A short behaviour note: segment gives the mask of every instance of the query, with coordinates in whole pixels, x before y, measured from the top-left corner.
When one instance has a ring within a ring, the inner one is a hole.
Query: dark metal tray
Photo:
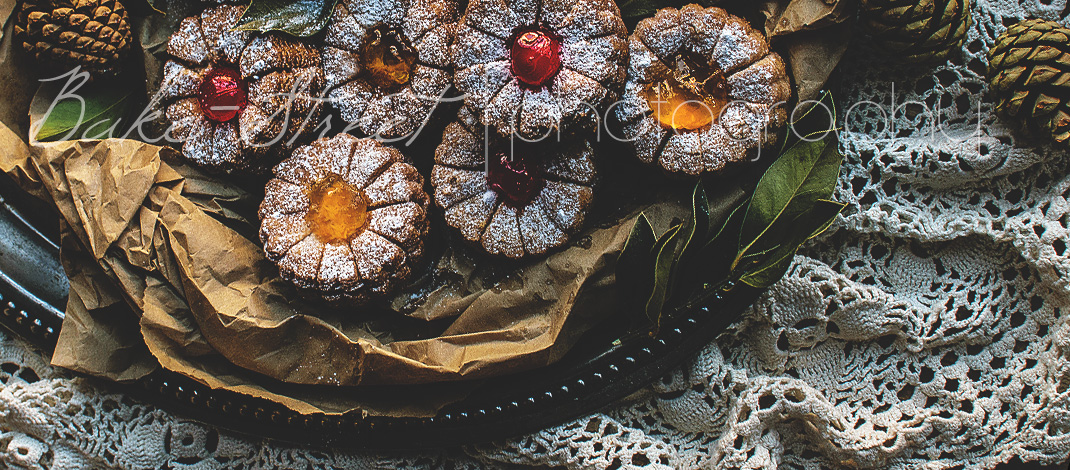
[[[709,342],[758,297],[760,292],[741,285],[699,307],[677,311],[664,322],[658,335],[629,334],[620,320],[592,330],[561,361],[542,369],[481,381],[464,400],[442,409],[437,416],[426,418],[363,417],[356,414],[302,416],[274,402],[225,391],[214,390],[181,375],[162,370],[132,384],[106,385],[179,415],[241,433],[319,447],[395,449],[479,443],[524,434],[594,412],[634,392],[687,359]],[[7,178],[0,175],[0,302],[3,306],[0,323],[50,354],[54,349],[61,324],[68,287],[55,240],[55,217],[50,209],[22,192]],[[375,392],[399,396],[428,393],[427,386],[382,386]],[[345,389],[324,389],[324,393],[344,393]]]

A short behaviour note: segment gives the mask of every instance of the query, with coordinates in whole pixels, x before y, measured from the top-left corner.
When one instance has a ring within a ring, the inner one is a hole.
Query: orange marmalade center
[[[678,56],[672,61],[675,66],[671,76],[647,85],[640,91],[640,96],[647,101],[659,123],[667,129],[686,131],[696,131],[708,128],[728,103],[728,84],[722,70],[695,55],[686,53]]]
[[[314,184],[307,190],[310,206],[305,218],[313,233],[321,242],[331,244],[347,244],[358,236],[368,225],[368,210],[369,200],[364,191],[344,181],[339,175],[332,174],[323,180]]]
[[[417,51],[413,48],[400,30],[384,25],[380,25],[369,30],[362,43],[360,53],[365,72],[370,82],[379,87],[388,90],[392,90],[405,86],[411,81],[413,68],[417,59]]]

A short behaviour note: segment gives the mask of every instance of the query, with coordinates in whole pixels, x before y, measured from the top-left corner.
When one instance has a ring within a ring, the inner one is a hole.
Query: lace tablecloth
[[[506,442],[417,454],[325,453],[228,434],[105,391],[87,379],[71,378],[7,335],[0,342],[0,459],[10,467],[67,469],[88,467],[153,469],[268,468],[463,468],[557,466],[568,468],[850,468],[990,468],[1013,457],[1053,464],[1070,456],[1070,325],[1064,312],[1070,305],[1070,170],[1067,153],[1019,139],[991,113],[991,97],[985,95],[985,52],[1005,27],[1028,16],[1070,22],[1068,0],[975,1],[975,22],[961,56],[935,70],[885,64],[859,38],[840,67],[843,91],[838,98],[847,124],[841,139],[846,162],[837,198],[850,204],[834,231],[804,249],[788,274],[732,328],[685,365],[611,410]]]

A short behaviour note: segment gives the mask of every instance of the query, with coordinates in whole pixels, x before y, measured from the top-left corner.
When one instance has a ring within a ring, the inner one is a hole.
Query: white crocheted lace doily
[[[208,469],[213,468],[465,468],[548,466],[567,468],[784,468],[989,469],[1012,458],[1053,464],[1070,456],[1070,326],[1063,312],[1070,306],[1070,172],[1066,153],[1021,140],[993,115],[984,76],[986,50],[1007,26],[1030,16],[1069,22],[1067,0],[975,0],[975,22],[961,56],[935,70],[884,65],[860,39],[841,66],[843,86],[839,104],[873,102],[850,109],[841,141],[846,161],[837,197],[850,205],[834,231],[802,251],[788,275],[764,296],[738,324],[682,367],[613,409],[507,442],[424,453],[327,453],[234,436],[110,393],[89,379],[70,378],[6,335],[0,343],[0,460],[12,468]]]

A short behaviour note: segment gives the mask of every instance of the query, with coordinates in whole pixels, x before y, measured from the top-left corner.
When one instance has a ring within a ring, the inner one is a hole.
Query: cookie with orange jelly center
[[[766,38],[746,21],[719,8],[688,5],[680,9],[666,8],[658,11],[654,17],[640,21],[630,39],[630,63],[627,82],[620,101],[614,109],[616,121],[621,123],[621,136],[641,161],[659,164],[667,172],[691,176],[717,171],[732,163],[757,159],[762,151],[774,151],[779,129],[786,121],[791,90],[784,61],[770,49]]]
[[[450,55],[450,48],[454,41],[458,12],[457,0],[392,0],[380,3],[363,0],[339,0],[326,27],[322,50],[325,70],[327,74],[327,101],[354,130],[363,134],[401,140],[416,133],[427,120],[431,119],[443,96],[451,89],[453,64]]]
[[[409,278],[422,257],[429,228],[427,213],[429,198],[423,188],[423,178],[399,151],[371,139],[359,139],[346,133],[296,149],[292,157],[275,166],[273,179],[268,182],[259,214],[261,220],[260,235],[267,258],[277,264],[281,275],[304,291],[316,293],[329,301],[361,303],[384,297]]]

